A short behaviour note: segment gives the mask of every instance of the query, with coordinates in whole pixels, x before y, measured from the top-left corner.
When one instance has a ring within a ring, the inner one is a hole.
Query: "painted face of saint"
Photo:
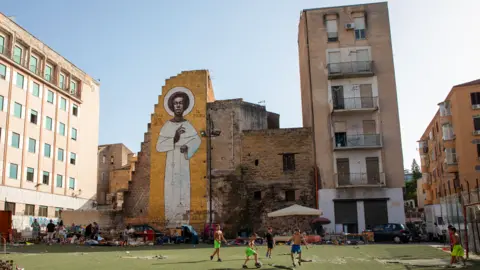
[[[177,97],[173,99],[174,114],[177,116],[183,116],[184,108],[184,102],[183,97]]]

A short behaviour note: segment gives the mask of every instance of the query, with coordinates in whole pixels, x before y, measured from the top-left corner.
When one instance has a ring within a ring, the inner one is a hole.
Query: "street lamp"
[[[210,114],[207,114],[207,130],[205,131],[201,131],[201,136],[207,138],[207,176],[209,183],[209,235],[211,238],[212,228],[213,219],[212,204],[213,206],[212,199],[212,179],[211,174],[212,168],[211,163],[212,159],[212,155],[211,150],[212,150],[211,143],[211,138],[220,136],[221,132],[220,130],[215,130],[214,127],[213,123],[211,119]]]

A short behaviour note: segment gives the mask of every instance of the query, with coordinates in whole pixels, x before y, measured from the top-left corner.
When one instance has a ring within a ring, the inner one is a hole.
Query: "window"
[[[47,93],[47,102],[52,103],[53,105],[54,99],[54,93],[52,91],[48,90]]]
[[[73,140],[77,140],[77,129],[73,128],[72,127],[71,138]]]
[[[45,126],[46,124],[46,129],[52,131],[53,127],[52,126],[53,121],[52,118],[51,118],[47,116],[46,119],[46,121]]]
[[[13,58],[14,62],[18,64],[22,64],[22,61],[23,49],[16,45],[17,46],[14,46]]]
[[[65,85],[65,75],[61,73],[60,74],[59,83],[59,87],[62,89],[64,89]]]
[[[14,105],[14,111],[13,113],[15,117],[22,118],[22,105],[18,103],[15,102]]]
[[[39,206],[38,216],[43,217],[47,217],[48,215],[48,207],[46,206]]]
[[[480,158],[480,144],[477,144],[477,156],[479,160]]]
[[[20,134],[13,132],[12,131],[12,135],[11,146],[15,148],[20,148]]]
[[[59,125],[59,134],[63,136],[65,136],[65,124],[60,122]]]
[[[0,78],[2,79],[6,79],[6,66],[2,64],[0,64]]]
[[[355,30],[355,39],[358,40],[362,40],[366,39],[365,21],[365,17],[354,18]]]
[[[17,179],[18,173],[18,165],[16,164],[10,163],[9,178],[12,179]]]
[[[75,183],[76,185],[75,180],[75,178],[70,177],[69,180],[69,189],[74,190],[75,190]]]
[[[328,20],[326,23],[327,28],[327,32],[328,42],[334,42],[338,41],[338,31],[337,20]]]
[[[0,111],[3,111],[4,107],[3,109],[4,105],[4,96],[1,96],[0,94]]]
[[[113,166],[114,162],[114,156],[112,155],[110,159],[110,162]]]
[[[34,178],[34,168],[28,167],[27,168],[27,173],[26,180],[30,182],[33,182]]]
[[[44,171],[43,173],[42,182],[43,184],[48,185],[49,185],[49,176],[50,176],[49,172]]]
[[[71,80],[70,85],[70,93],[72,94],[76,94],[77,90],[77,82],[76,82],[73,80]]]
[[[295,155],[293,154],[283,154],[283,171],[294,171],[295,169]]]
[[[254,200],[261,200],[262,198],[262,192],[260,191],[255,191],[254,194]]]
[[[17,73],[15,85],[18,87],[23,89],[24,85],[24,79],[25,79],[23,75],[19,73]]]
[[[106,157],[104,154],[102,157],[102,162],[104,165],[106,161]]]
[[[38,120],[38,112],[32,109],[30,113],[30,123],[37,124]]]
[[[34,73],[37,73],[38,58],[32,55],[31,54],[30,61],[30,71]]]
[[[63,187],[63,176],[59,174],[57,174],[56,179],[56,187],[61,188]]]
[[[51,145],[46,143],[44,145],[44,157],[46,157],[50,158],[51,156]]]
[[[29,138],[28,152],[33,153],[37,152],[36,151],[36,140],[32,138]]]
[[[58,152],[57,157],[58,161],[62,161],[63,163],[64,159],[64,149],[60,148],[58,148]]]
[[[35,82],[33,82],[32,91],[33,96],[39,97],[40,93],[40,85]]]
[[[60,218],[61,214],[62,208],[56,207],[55,210],[55,216],[56,218]]]
[[[474,117],[473,119],[474,125],[474,129],[476,132],[480,132],[480,116],[478,117]]]
[[[70,164],[75,165],[76,163],[76,154],[72,152],[70,156]]]
[[[11,202],[5,202],[5,211],[9,211],[13,213],[11,214],[15,214],[15,203]]]
[[[3,54],[4,53],[5,37],[1,35],[0,36],[0,54]]]
[[[25,209],[24,214],[30,216],[36,215],[35,214],[35,205],[26,204],[25,207]]]
[[[78,106],[74,104],[72,107],[72,115],[77,116],[78,116]]]
[[[480,107],[480,92],[472,92],[474,93],[470,93],[471,99],[471,104],[472,106],[476,106],[476,105]]]
[[[47,81],[51,81],[52,79],[52,70],[53,70],[52,66],[51,66],[47,64],[45,68],[45,78]]]
[[[295,190],[286,190],[285,193],[285,200],[288,201],[295,201]]]
[[[60,100],[60,109],[64,110],[65,111],[66,111],[67,101],[65,98],[61,97]]]

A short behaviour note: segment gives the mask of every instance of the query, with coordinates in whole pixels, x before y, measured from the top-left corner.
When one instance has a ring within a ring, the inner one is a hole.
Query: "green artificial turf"
[[[10,247],[7,255],[0,255],[0,259],[11,259],[26,270],[46,270],[67,269],[72,270],[119,269],[178,269],[201,270],[222,270],[241,269],[244,259],[245,246],[229,246],[221,248],[221,256],[223,262],[210,261],[209,257],[213,250],[210,246],[202,245],[193,246],[189,245],[148,246],[142,247],[95,247],[67,245],[63,246],[57,245],[48,246],[44,245],[35,245],[22,247]],[[313,262],[306,262],[294,269],[331,269],[339,270],[343,269],[368,270],[425,269],[434,270],[442,267],[407,267],[398,263],[386,263],[382,260],[396,259],[401,260],[448,258],[448,254],[437,249],[424,245],[396,245],[375,244],[371,245],[351,246],[314,246],[309,249],[303,248],[303,258],[313,260]],[[277,246],[274,250],[272,259],[265,259],[266,246],[260,246],[258,252],[260,260],[263,264],[262,269],[288,269],[292,266],[289,254],[290,246]],[[153,256],[166,257],[162,259],[157,258],[153,259],[141,258]],[[251,269],[255,268],[253,260],[248,265]]]

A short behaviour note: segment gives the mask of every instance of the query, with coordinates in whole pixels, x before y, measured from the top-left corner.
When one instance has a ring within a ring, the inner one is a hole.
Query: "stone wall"
[[[129,185],[128,191],[126,192],[124,200],[124,216],[129,219],[129,223],[135,224],[137,219],[142,221],[147,219],[148,213],[150,182],[150,124],[148,130],[144,135],[144,142],[141,143],[141,150],[138,154],[137,160],[135,163],[135,171],[132,175],[132,179]]]
[[[297,129],[283,129],[244,131],[241,137],[241,163],[229,174],[216,174],[214,180],[213,196],[215,200],[215,221],[224,225],[230,232],[234,234],[240,231],[264,231],[267,226],[273,226],[277,231],[288,230],[299,225],[304,229],[309,229],[308,220],[304,218],[298,219],[298,224],[296,218],[286,218],[268,219],[267,213],[295,204],[311,207],[315,207],[315,181],[313,171],[314,166],[311,133],[310,128],[299,128]],[[287,153],[295,155],[295,170],[286,172],[283,168],[283,156]],[[293,192],[294,196],[291,201],[287,201],[286,192]]]

